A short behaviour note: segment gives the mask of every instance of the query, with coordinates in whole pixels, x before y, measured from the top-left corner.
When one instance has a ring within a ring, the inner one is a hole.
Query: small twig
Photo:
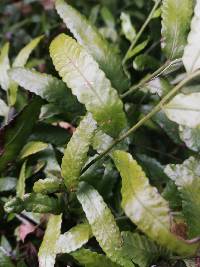
[[[162,74],[170,67],[180,61],[182,59],[178,59],[171,61],[167,61],[159,68],[156,71],[151,74],[147,76],[138,83],[138,84],[131,86],[129,90],[123,94],[121,96],[122,99],[136,91],[140,88],[144,86],[147,83],[156,78]]]

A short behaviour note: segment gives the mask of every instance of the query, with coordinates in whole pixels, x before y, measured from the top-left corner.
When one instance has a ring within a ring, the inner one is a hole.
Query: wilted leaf
[[[39,267],[54,267],[56,256],[56,243],[60,235],[62,219],[62,214],[58,215],[51,215],[51,217],[49,219],[48,223],[43,240],[42,244],[40,247],[38,256],[39,258]]]
[[[186,44],[188,31],[189,31],[191,17],[192,15],[193,4],[193,0],[164,0],[162,7],[162,34],[163,40],[162,47],[168,59],[175,59],[181,57],[183,53],[184,48]]]
[[[92,26],[88,20],[81,14],[75,9],[71,6],[67,4],[64,0],[56,0],[56,8],[58,13],[77,40],[92,56],[98,63],[100,67],[105,73],[108,78],[112,81],[113,86],[121,92],[127,89],[128,85],[128,80],[123,71],[121,63],[121,57],[116,53],[111,45],[107,42],[93,25]]]
[[[181,94],[176,95],[167,105],[165,105],[163,109],[169,119],[176,122],[177,123],[188,127],[193,128],[199,125],[200,123],[200,107],[199,102],[200,104],[200,93],[192,93],[188,95],[185,95],[181,93]]]
[[[121,174],[122,180],[122,207],[126,214],[138,228],[142,231],[148,236],[159,244],[165,247],[170,250],[175,252],[181,255],[194,255],[198,245],[190,245],[180,239],[171,233],[170,216],[169,214],[170,212],[168,204],[161,196],[158,192],[156,188],[151,186],[149,182],[141,168],[133,158],[130,154],[122,151],[115,151],[113,154],[113,158],[117,168]]]
[[[165,170],[166,174],[174,181],[178,188],[182,201],[182,205],[183,213],[187,222],[189,229],[189,238],[193,238],[200,235],[200,227],[199,223],[200,209],[200,197],[199,193],[200,189],[200,171],[199,167],[200,161],[192,157],[191,157],[185,161],[181,164],[174,165],[172,164],[166,166]]]
[[[61,236],[57,239],[56,246],[56,252],[57,254],[62,253],[70,253],[80,248],[85,244],[87,243],[91,235],[91,230],[89,225],[85,223],[86,224],[80,224],[72,228],[68,231],[66,233],[59,235]]]
[[[64,152],[64,156],[62,160],[62,167],[61,165],[62,173],[62,177],[64,178],[64,182],[66,186],[69,190],[74,188],[78,185],[80,173],[87,160],[87,155],[94,133],[96,129],[96,123],[93,118],[91,114],[88,114],[81,122],[79,126],[74,133],[72,137],[67,145],[67,147]]]
[[[8,56],[9,50],[9,43],[7,43],[1,48],[0,53],[0,84],[3,90],[7,90],[9,86],[9,79],[7,71],[10,69],[10,65]]]
[[[41,106],[43,102],[38,98],[34,98],[20,113],[15,116],[13,120],[9,122],[9,124],[0,129],[0,172],[5,168],[7,164],[16,158],[21,148],[23,147],[24,143],[28,137],[31,133],[33,127],[38,118],[40,111]]]
[[[61,34],[53,40],[50,46],[50,54],[54,64],[60,75],[72,90],[73,94],[77,96],[78,100],[85,105],[87,110],[92,113],[94,118],[102,129],[104,131],[112,136],[117,136],[123,130],[126,125],[126,119],[123,110],[123,105],[116,91],[112,87],[109,80],[107,79],[105,75],[99,68],[97,64],[89,54],[72,38],[64,34]]]

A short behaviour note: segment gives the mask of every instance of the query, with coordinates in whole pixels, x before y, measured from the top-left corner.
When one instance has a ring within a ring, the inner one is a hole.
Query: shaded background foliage
[[[70,33],[55,11],[52,0],[35,0],[13,1],[0,1],[0,47],[8,40],[11,46],[10,57],[12,61],[21,48],[33,38],[43,34],[45,35],[44,39],[34,51],[28,65],[40,71],[59,76],[55,71],[49,55],[49,45],[53,38],[61,32]],[[177,133],[178,126],[168,120],[161,114],[156,116],[129,138],[135,141],[130,144],[130,152],[134,152],[136,158],[143,167],[152,185],[156,185],[161,192],[168,179],[163,170],[165,165],[169,163],[180,163],[193,154],[180,139]],[[59,174],[63,150],[61,147],[67,142],[85,112],[81,106],[77,114],[56,113],[54,108],[47,110],[41,122],[35,126],[28,141],[40,140],[51,144],[45,151],[41,150],[37,155],[31,155],[27,162],[26,176],[28,180],[26,186],[26,193],[31,192],[34,182],[54,171],[55,175]],[[137,33],[152,8],[152,1],[140,0],[103,0],[99,1],[91,0],[77,0],[67,2],[75,7],[88,18],[113,45],[113,49],[120,51],[124,54],[127,50],[130,44],[124,35],[120,18],[122,12],[128,13]],[[46,215],[39,219],[28,214],[15,215],[12,213],[8,215],[4,211],[3,206],[10,196],[9,190],[2,190],[1,197],[0,214],[1,226],[0,224],[1,245],[13,260],[13,264],[8,262],[6,266],[38,266],[37,253],[42,240],[47,219]],[[104,163],[107,168],[106,173],[101,166],[97,166],[98,173],[96,180],[92,181],[92,173],[87,173],[85,179],[95,186],[104,197],[109,206],[118,219],[118,225],[125,230],[132,230],[134,227],[126,217],[124,217],[120,205],[120,195],[119,190],[121,183],[117,172],[109,160]],[[161,28],[160,16],[158,15],[150,23],[139,43],[146,41],[145,53],[151,56],[151,64],[144,64],[135,58],[135,66],[130,59],[127,65],[131,75],[131,82],[136,83],[146,74],[160,66],[164,59],[162,55],[160,46],[161,40],[160,28]],[[129,124],[133,125],[141,115],[147,113],[153,104],[160,100],[160,96],[157,92],[151,95],[145,90],[125,99]],[[77,223],[81,207],[75,202],[74,207],[65,213],[61,231],[67,231]],[[27,103],[31,95],[20,88],[15,108],[10,108],[8,121],[12,119],[16,113],[20,112]],[[10,187],[14,194],[16,183],[15,177],[20,176],[22,163],[19,159],[14,166],[9,165],[5,173],[11,175]],[[64,255],[58,257],[57,266],[65,266],[66,262],[71,266],[78,266],[70,256]],[[159,259],[157,266],[185,266],[182,262],[176,261],[172,263],[165,259]],[[89,241],[89,247],[102,251],[94,238]],[[166,199],[171,199],[173,184],[168,184],[169,192],[165,190]],[[180,200],[178,196],[172,204],[176,208],[180,206]],[[95,183],[102,174],[104,178],[100,183]],[[2,99],[6,99],[5,92],[0,91]],[[43,173],[43,167],[48,160],[48,165]],[[72,200],[64,199],[65,204]],[[166,85],[169,77],[166,74]],[[50,131],[48,137],[46,131]],[[167,86],[162,86],[166,90]],[[55,124],[50,126],[46,124]],[[2,180],[2,189],[4,185]]]

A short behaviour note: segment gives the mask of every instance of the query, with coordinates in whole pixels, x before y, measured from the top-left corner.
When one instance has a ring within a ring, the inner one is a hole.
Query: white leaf
[[[174,97],[168,104],[164,106],[164,111],[169,119],[181,125],[187,126],[191,128],[193,128],[200,124],[200,93],[194,93],[187,95],[185,95],[181,93]]]
[[[200,30],[199,32],[200,26],[200,0],[197,0],[196,2],[196,6],[194,12],[194,16],[191,23],[191,30],[188,36],[188,43],[184,50],[183,58],[183,62],[187,72],[193,72],[198,69],[199,69],[200,65]]]

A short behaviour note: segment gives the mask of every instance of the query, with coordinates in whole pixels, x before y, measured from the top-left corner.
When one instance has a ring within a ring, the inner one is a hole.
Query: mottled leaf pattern
[[[193,238],[200,235],[200,227],[199,223],[200,209],[200,194],[199,196],[200,188],[200,160],[191,157],[182,163],[184,164],[178,164],[176,165],[172,164],[168,165],[165,169],[166,174],[174,181],[177,186],[181,196],[182,202],[183,213],[187,222],[189,229],[189,238]]]
[[[112,46],[107,42],[93,25],[81,14],[75,9],[71,6],[67,4],[64,0],[56,0],[56,8],[58,13],[74,36],[77,40],[93,57],[98,63],[100,67],[105,73],[108,78],[112,81],[113,86],[121,92],[127,89],[128,85],[128,80],[123,71],[121,63],[121,58],[115,51]]]
[[[78,184],[81,171],[87,160],[87,155],[94,133],[96,129],[96,123],[93,118],[91,114],[88,114],[80,123],[79,127],[78,127],[67,145],[67,146],[64,152],[64,156],[62,160],[62,164],[61,168],[62,170],[62,177],[64,178],[64,182],[66,186],[69,190],[72,189],[76,188]]]
[[[198,245],[191,245],[187,244],[171,233],[170,219],[168,203],[164,200],[158,192],[156,188],[151,186],[149,182],[141,168],[133,158],[130,154],[122,151],[115,151],[113,154],[113,158],[117,168],[121,174],[122,180],[122,207],[127,215],[138,228],[142,231],[148,236],[159,244],[181,255],[194,255]]]
[[[191,16],[192,14],[193,0],[163,0],[162,11],[162,35],[163,39],[162,46],[165,53],[168,59],[174,59],[182,57],[185,45],[186,45],[188,31],[189,31]]]
[[[197,0],[194,12],[194,16],[191,22],[191,30],[188,36],[188,43],[185,48],[184,51],[183,58],[183,62],[187,72],[193,72],[198,69],[199,69],[200,65],[200,49],[199,45],[200,37],[199,29],[200,25],[200,1],[198,0]]]
[[[85,244],[87,243],[89,239],[91,234],[91,230],[89,225],[85,223],[86,224],[80,224],[74,227],[65,233],[61,235],[60,236],[57,240],[56,243],[56,253],[70,253],[80,248]]]
[[[14,81],[19,85],[29,91],[38,95],[42,98],[48,101],[48,102],[56,104],[56,107],[60,107],[66,111],[71,112],[75,112],[82,107],[78,102],[76,98],[71,93],[70,89],[66,87],[65,83],[55,77],[51,75],[39,73],[39,72],[25,68],[12,68],[9,72],[10,77]]]
[[[56,253],[56,244],[58,237],[59,239],[61,229],[62,215],[51,215],[49,219],[48,223],[43,240],[42,244],[40,247],[38,256],[39,258],[39,267],[53,267],[55,263]]]
[[[40,179],[34,183],[33,190],[36,193],[48,194],[58,192],[66,190],[62,179],[57,179],[59,178],[51,177],[53,178]]]
[[[120,233],[119,229],[116,224],[115,220],[109,208],[108,208],[100,194],[91,186],[84,182],[81,182],[79,189],[77,193],[77,197],[82,206],[92,230],[93,233],[100,245],[103,250],[109,258],[123,266],[135,266],[130,259],[124,255],[123,248],[123,240]]]
[[[180,125],[179,127],[179,131],[180,137],[186,145],[189,148],[194,151],[199,152],[200,150],[200,125],[194,128],[188,128],[190,127]]]
[[[188,127],[193,128],[199,125],[200,123],[200,104],[199,106],[200,100],[200,93],[192,93],[188,95],[185,95],[181,93],[181,94],[176,95],[168,104],[163,107],[164,111],[169,119],[176,122],[177,123]]]
[[[99,68],[97,64],[84,48],[77,43],[74,39],[64,34],[59,34],[52,42],[50,46],[50,53],[55,67],[63,79],[72,90],[73,94],[77,96],[78,100],[85,105],[87,110],[92,113],[93,116],[103,131],[112,136],[116,136],[123,130],[126,125],[126,119],[123,110],[123,105],[116,91],[112,87],[110,82]]]

